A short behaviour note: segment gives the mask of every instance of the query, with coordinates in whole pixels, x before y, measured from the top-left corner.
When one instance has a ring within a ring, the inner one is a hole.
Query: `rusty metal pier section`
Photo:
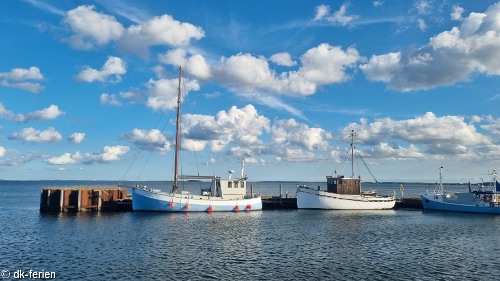
[[[111,186],[73,186],[69,187],[50,187],[41,189],[40,206],[40,211],[76,212],[81,211],[128,211],[129,207],[131,210],[130,198],[127,197],[127,189]]]

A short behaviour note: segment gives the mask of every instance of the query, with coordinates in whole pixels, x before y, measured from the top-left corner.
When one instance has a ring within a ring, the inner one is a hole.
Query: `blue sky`
[[[229,169],[239,171],[240,159],[246,160],[245,172],[251,180],[321,181],[336,170],[340,174],[350,175],[350,164],[343,163],[351,130],[357,131],[356,147],[378,181],[438,181],[440,165],[445,167],[445,180],[455,182],[486,180],[500,162],[500,89],[500,4],[493,1],[285,1],[235,1],[73,1],[9,0],[2,3],[0,20],[0,178],[15,180],[58,179],[107,180],[171,180],[173,176],[173,154],[178,67],[184,68],[182,122],[182,173],[187,174],[225,175]],[[355,173],[372,180],[362,162],[355,161]]]

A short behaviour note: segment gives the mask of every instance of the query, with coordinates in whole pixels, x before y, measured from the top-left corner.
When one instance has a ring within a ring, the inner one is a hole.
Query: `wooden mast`
[[[175,150],[174,171],[174,183],[172,189],[172,193],[176,193],[178,189],[178,163],[180,144],[180,123],[181,113],[180,115],[181,109],[181,87],[182,71],[182,67],[179,67],[179,79],[177,107],[177,111],[176,132]]]

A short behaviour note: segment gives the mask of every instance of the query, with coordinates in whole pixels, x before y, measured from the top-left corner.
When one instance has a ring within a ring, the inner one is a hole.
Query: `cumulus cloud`
[[[24,114],[16,114],[11,111],[6,109],[4,105],[0,101],[0,117],[5,117],[9,120],[17,122],[34,122],[39,121],[56,119],[60,116],[65,114],[65,112],[60,110],[57,105],[52,105],[47,108],[23,115]]]
[[[291,55],[287,52],[281,52],[283,53],[278,53],[271,56],[269,60],[279,65],[286,66],[292,66],[297,64],[297,62],[296,62],[291,59]]]
[[[105,146],[101,152],[96,154],[86,153],[80,153],[78,150],[75,154],[65,153],[60,156],[54,157],[50,157],[45,160],[48,164],[54,165],[77,164],[96,164],[113,162],[121,159],[119,158],[127,153],[131,149],[126,146],[117,145],[119,146]]]
[[[178,87],[179,83],[178,79],[159,79],[157,80],[151,79],[145,84],[148,89],[147,95],[146,106],[147,106],[155,110],[169,110],[173,109],[177,107]],[[182,92],[182,96],[185,97],[189,91],[196,91],[200,89],[199,83],[196,80],[184,79]]]
[[[5,148],[0,146],[0,157],[3,157],[5,155],[6,151],[6,149]]]
[[[78,133],[73,133],[68,139],[69,142],[74,143],[79,143],[83,142],[86,136],[86,134],[84,133],[80,133],[76,132]]]
[[[111,41],[119,39],[125,31],[125,28],[112,16],[100,13],[94,11],[95,6],[91,5],[92,6],[81,6],[69,11],[63,21],[63,22],[69,26],[74,34],[65,40],[77,49],[87,50],[99,46],[105,45]]]
[[[287,120],[276,120],[273,125],[271,130],[272,134],[272,143],[273,143],[279,146],[297,146],[309,150],[327,150],[331,148],[327,140],[333,138],[333,134],[320,128],[311,128],[305,124],[297,122],[293,119],[289,119]]]
[[[425,154],[420,151],[414,144],[410,145],[409,148],[404,148],[399,145],[395,143],[381,143],[372,148],[366,149],[361,152],[365,158],[385,159],[390,160],[420,159],[425,158]]]
[[[8,87],[17,88],[35,93],[39,93],[41,91],[46,88],[38,83],[30,82],[30,80],[40,80],[44,79],[44,78],[38,67],[30,67],[29,69],[17,68],[12,69],[10,72],[0,72],[0,85]]]
[[[171,50],[164,54],[158,56],[159,61],[166,64],[170,64],[183,67],[183,70],[187,73],[201,79],[207,79],[211,78],[212,74],[211,75],[210,67],[206,61],[204,57],[199,54],[195,54],[187,57],[187,50],[179,48],[177,49]]]
[[[64,40],[75,48],[86,50],[105,45],[113,41],[124,51],[144,57],[148,57],[148,51],[151,46],[159,45],[175,47],[180,47],[187,46],[192,39],[201,39],[205,35],[203,29],[188,23],[183,23],[176,20],[170,15],[163,15],[141,23],[126,28],[113,16],[95,11],[95,6],[80,6],[75,9],[69,11],[62,21],[69,26],[73,34]]]
[[[256,57],[249,54],[244,54],[240,53],[227,58],[223,57],[219,63],[213,67],[213,72],[215,79],[231,88],[244,93],[254,93],[256,89],[260,89],[281,94],[294,95],[310,95],[315,93],[318,86],[328,84],[339,83],[347,81],[351,76],[347,73],[347,69],[356,67],[357,62],[364,59],[355,48],[351,47],[345,51],[337,46],[333,46],[325,43],[310,49],[300,57],[302,66],[296,71],[285,72],[278,74],[270,67],[267,60],[263,57]]]
[[[109,56],[107,60],[100,70],[95,69],[88,67],[88,66],[77,75],[75,76],[75,80],[83,82],[92,82],[97,81],[104,82],[117,83],[121,81],[121,75],[126,74],[126,63],[121,59],[117,57]]]
[[[464,8],[463,8],[459,6],[453,6],[452,8],[451,19],[454,20],[460,20],[464,19],[462,17],[463,12],[465,11]]]
[[[158,151],[162,154],[164,154],[171,149],[171,145],[172,145],[165,135],[160,131],[156,129],[148,130],[141,130],[136,128],[129,132],[121,134],[120,136],[122,139],[126,139],[134,144],[141,149],[152,151],[154,150]]]
[[[235,106],[231,107],[228,111],[219,111],[216,116],[187,114],[182,117],[182,148],[188,150],[201,150],[208,144],[213,151],[221,151],[230,143],[247,147],[263,146],[263,141],[258,138],[265,132],[270,130],[270,120],[263,116],[259,115],[257,111],[253,105],[248,105],[240,109]]]
[[[47,142],[54,143],[62,140],[62,137],[60,133],[56,131],[53,127],[49,127],[49,128],[43,131],[37,130],[31,127],[20,130],[22,131],[15,132],[7,138],[13,140],[18,139],[31,142],[40,142],[38,143]]]
[[[370,123],[365,119],[361,119],[359,124],[355,123],[350,124],[342,130],[341,137],[345,142],[349,142],[351,130],[356,131],[356,142],[366,145],[379,146],[377,150],[373,150],[367,154],[374,156],[382,154],[384,151],[391,155],[400,155],[401,158],[413,158],[420,157],[423,152],[416,148],[417,145],[424,145],[428,151],[439,148],[443,150],[458,146],[473,145],[487,145],[491,143],[490,138],[477,132],[474,124],[467,124],[462,116],[447,116],[439,117],[429,111],[425,114],[412,119],[402,120],[394,120],[390,118],[380,118]],[[380,146],[380,144],[389,143],[390,140],[397,140],[407,142],[413,145],[406,149],[400,147],[394,143],[390,145]]]
[[[489,7],[485,13],[472,13],[463,21],[459,27],[454,27],[449,31],[443,32],[431,38],[428,44],[419,48],[409,47],[400,52],[372,56],[367,63],[359,66],[369,80],[389,83],[387,88],[399,91],[425,90],[445,85],[451,85],[461,82],[468,82],[475,73],[490,75],[500,75],[500,65],[496,58],[500,48],[500,26],[494,24],[500,16],[500,2]]]

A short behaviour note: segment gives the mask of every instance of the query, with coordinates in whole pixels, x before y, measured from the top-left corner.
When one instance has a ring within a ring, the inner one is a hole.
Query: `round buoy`
[[[235,209],[237,212],[239,210],[239,206],[236,206]]]
[[[189,210],[190,206],[189,208],[189,205],[186,204],[185,207],[186,210]]]
[[[175,204],[172,202],[171,201],[169,205],[171,208],[174,207]]]
[[[248,208],[249,210],[253,208],[252,207],[249,203],[247,206],[247,210]]]
[[[208,211],[213,211],[213,207],[211,206],[209,206]]]

